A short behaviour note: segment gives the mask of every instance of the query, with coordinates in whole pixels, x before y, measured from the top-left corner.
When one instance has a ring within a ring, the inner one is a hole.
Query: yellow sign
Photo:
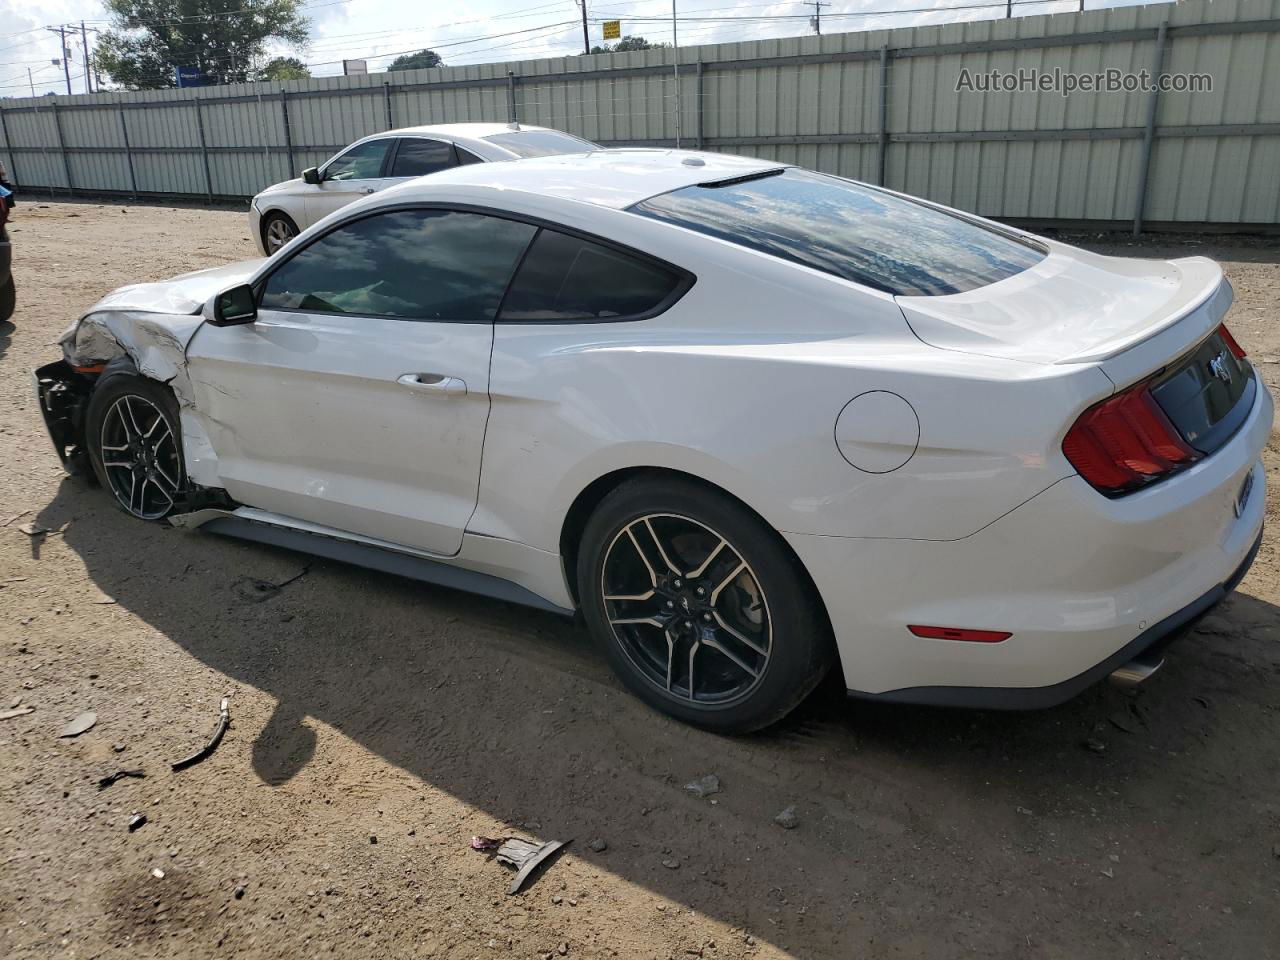
[[[620,20],[603,21],[603,39],[608,40],[621,38]]]

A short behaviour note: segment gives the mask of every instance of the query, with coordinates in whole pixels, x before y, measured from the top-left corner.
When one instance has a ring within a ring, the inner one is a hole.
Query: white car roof
[[[378,137],[424,135],[445,137],[451,139],[483,139],[494,135],[524,131],[543,131],[551,128],[522,124],[517,127],[503,123],[466,122],[447,124],[423,125],[384,131],[374,136]]]
[[[657,195],[687,186],[714,181],[722,181],[783,168],[788,165],[741,156],[683,150],[643,148],[622,148],[524,159],[517,163],[473,164],[438,172],[383,192],[380,196],[400,202],[439,199],[438,194],[454,192],[459,188],[486,188],[555,197],[619,209]]]

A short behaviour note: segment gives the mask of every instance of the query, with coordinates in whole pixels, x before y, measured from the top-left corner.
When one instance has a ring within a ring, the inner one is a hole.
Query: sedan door
[[[494,316],[512,272],[536,230],[530,225],[474,213],[436,208],[378,211],[342,224],[289,255],[258,284],[260,302],[256,322],[238,327],[202,326],[187,351],[197,408],[216,454],[221,483],[237,501],[279,514],[440,555],[456,554],[476,502],[485,425],[489,410],[488,378]]]
[[[304,202],[305,223],[298,224],[304,229],[322,218],[359,198],[378,191],[391,183],[385,176],[395,138],[385,137],[358,143],[332,160],[320,171],[321,183],[310,187]]]

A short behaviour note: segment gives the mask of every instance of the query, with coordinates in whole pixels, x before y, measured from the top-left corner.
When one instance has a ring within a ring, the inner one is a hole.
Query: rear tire
[[[620,680],[644,702],[684,722],[725,733],[748,733],[782,719],[814,689],[835,661],[834,646],[825,613],[808,577],[779,535],[739,502],[687,479],[637,479],[619,486],[601,502],[584,529],[578,565],[579,594],[587,624]]]
[[[176,399],[166,386],[140,376],[126,365],[121,371],[106,370],[91,395],[85,420],[85,440],[94,473],[120,509],[139,519],[158,521],[176,512],[187,484],[181,446],[180,420]]]
[[[15,312],[16,304],[16,285],[11,274],[5,284],[0,287],[0,322],[8,322]]]
[[[293,219],[280,211],[274,211],[263,219],[261,227],[263,244],[268,256],[272,255],[297,236],[300,231]]]

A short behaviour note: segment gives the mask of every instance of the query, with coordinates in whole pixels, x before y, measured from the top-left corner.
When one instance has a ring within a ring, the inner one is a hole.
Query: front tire
[[[826,616],[810,580],[778,534],[737,501],[686,479],[637,479],[621,485],[601,502],[584,529],[578,567],[579,594],[589,628],[621,681],[644,702],[687,723],[726,733],[750,733],[780,720],[814,689],[836,659]]]
[[[265,217],[261,225],[263,244],[268,256],[273,255],[299,234],[299,230],[294,220],[286,214],[278,211],[274,211]]]
[[[12,274],[0,288],[0,322],[8,322],[13,315],[16,307],[16,287]]]
[[[177,402],[168,388],[130,372],[112,372],[109,368],[91,395],[85,421],[85,437],[91,463],[97,478],[123,511],[140,519],[158,522],[176,511],[186,485]]]

